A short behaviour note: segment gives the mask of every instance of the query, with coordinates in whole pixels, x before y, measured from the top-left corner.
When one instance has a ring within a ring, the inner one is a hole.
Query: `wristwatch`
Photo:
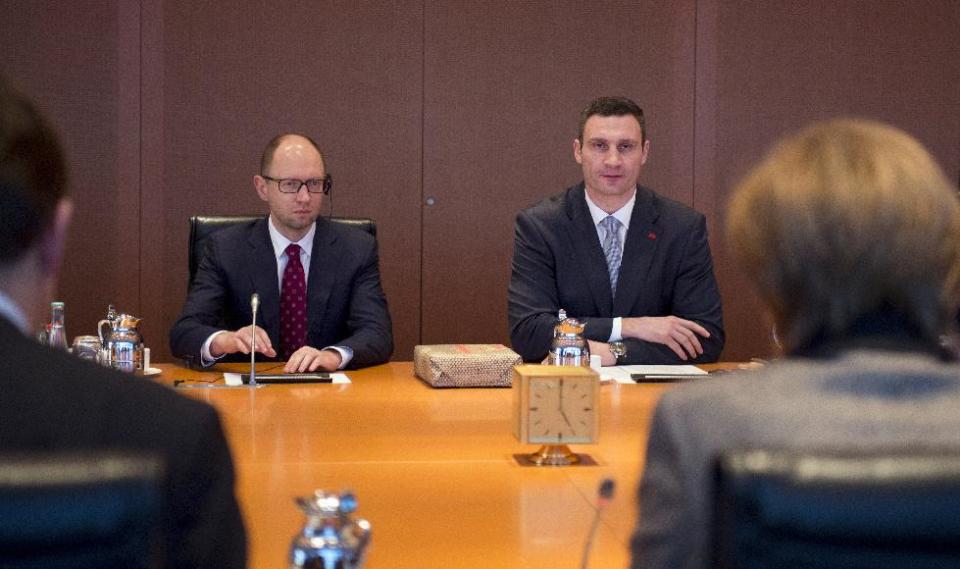
[[[610,352],[615,356],[617,365],[622,361],[626,357],[627,353],[627,349],[625,344],[621,341],[615,341],[608,344]]]

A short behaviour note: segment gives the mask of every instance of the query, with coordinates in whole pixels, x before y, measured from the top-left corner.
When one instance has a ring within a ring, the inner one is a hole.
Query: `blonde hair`
[[[818,335],[842,336],[859,317],[878,311],[894,311],[927,339],[942,333],[957,306],[960,277],[960,201],[938,165],[920,143],[899,129],[873,121],[842,119],[812,125],[777,145],[735,190],[728,210],[727,233],[735,254],[749,272],[769,306],[782,341],[788,351],[803,347]]]

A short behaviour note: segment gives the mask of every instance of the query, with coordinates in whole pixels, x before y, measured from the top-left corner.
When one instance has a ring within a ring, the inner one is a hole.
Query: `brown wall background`
[[[642,182],[707,214],[729,335],[725,360],[765,355],[772,349],[760,306],[723,246],[723,210],[730,189],[777,137],[809,121],[843,114],[877,118],[907,129],[929,147],[955,182],[960,166],[960,5],[951,0],[858,2],[812,1],[801,5],[703,0],[584,3],[569,1],[434,2],[332,2],[262,1],[222,2],[83,0],[77,2],[0,0],[0,71],[33,96],[57,124],[68,152],[77,211],[61,282],[70,334],[92,333],[108,302],[145,318],[146,339],[158,361],[168,360],[167,334],[186,293],[187,216],[264,211],[250,183],[262,147],[276,132],[305,131],[319,140],[335,179],[334,214],[371,216],[378,222],[382,274],[393,318],[398,360],[410,359],[416,343],[507,342],[506,298],[515,211],[580,180],[571,152],[580,107],[599,94],[625,94],[639,101],[648,115],[652,152]]]

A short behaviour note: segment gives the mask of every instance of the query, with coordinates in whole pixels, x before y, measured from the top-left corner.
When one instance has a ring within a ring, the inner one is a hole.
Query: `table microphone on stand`
[[[601,517],[602,512],[612,499],[614,493],[615,483],[610,477],[602,480],[598,490],[598,496],[596,506],[596,513],[587,538],[581,562],[581,569],[587,569],[590,551]]]
[[[256,292],[252,294],[250,302],[252,313],[251,342],[251,350],[250,354],[251,358],[250,366],[249,385],[253,386],[257,385],[256,380],[255,364],[256,344],[256,336],[255,332],[256,328],[256,319],[260,301],[259,296]]]

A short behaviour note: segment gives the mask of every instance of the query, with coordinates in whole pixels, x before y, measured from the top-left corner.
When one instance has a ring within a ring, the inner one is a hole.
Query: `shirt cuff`
[[[608,342],[621,341],[622,339],[622,317],[613,318],[612,323],[611,333]]]
[[[210,351],[210,347],[214,339],[217,335],[227,332],[224,330],[220,330],[210,335],[202,345],[200,353],[200,359],[202,367],[207,367],[211,366],[226,355],[226,353],[218,357],[213,357]]]
[[[339,353],[341,357],[341,365],[336,369],[340,370],[345,369],[348,364],[349,364],[353,357],[353,351],[351,348],[344,346],[328,346],[322,349],[325,350],[333,350]]]

